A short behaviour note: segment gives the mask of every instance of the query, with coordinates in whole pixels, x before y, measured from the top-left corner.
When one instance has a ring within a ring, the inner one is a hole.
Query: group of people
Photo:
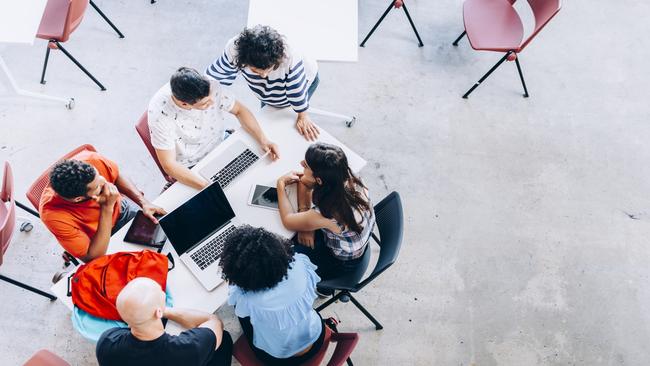
[[[292,365],[302,363],[320,350],[325,334],[323,321],[313,307],[315,297],[332,295],[317,287],[320,281],[337,277],[356,268],[365,252],[376,220],[366,185],[350,169],[346,155],[339,146],[315,142],[307,150],[301,164],[304,171],[289,173],[277,179],[277,192],[283,192],[288,185],[297,185],[298,208],[295,212],[286,195],[278,194],[279,213],[284,227],[298,233],[291,241],[262,229],[241,225],[227,238],[220,260],[223,276],[229,283],[229,304],[233,305],[245,336],[259,360],[265,364]],[[202,74],[191,68],[180,67],[149,103],[148,118],[152,144],[165,172],[182,184],[201,189],[210,183],[189,169],[229,135],[224,128],[224,112],[236,115],[241,125],[274,160],[280,158],[280,148],[268,139],[252,113],[221,86],[230,85],[240,72],[263,106],[290,107],[296,112],[296,128],[308,141],[317,139],[319,131],[308,116],[309,100],[319,82],[316,63],[301,56],[279,33],[266,25],[246,29],[228,42],[222,55]],[[165,211],[149,202],[130,180],[121,173],[116,163],[96,152],[84,151],[71,158],[57,163],[50,172],[50,184],[43,193],[39,208],[43,221],[66,251],[86,263],[106,254],[111,235],[132,219],[139,210],[153,221]],[[215,315],[191,310],[165,307],[165,294],[158,283],[146,278],[136,278],[126,285],[117,298],[117,311],[130,328],[116,328],[106,331],[98,341],[96,352],[100,365],[156,365],[177,364],[218,365],[230,364],[233,340]],[[176,337],[165,333],[163,319],[175,321],[188,329]]]

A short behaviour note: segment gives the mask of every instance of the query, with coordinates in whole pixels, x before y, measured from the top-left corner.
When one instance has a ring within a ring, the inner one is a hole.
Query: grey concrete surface
[[[352,130],[323,120],[323,126],[370,161],[362,172],[376,201],[394,189],[403,195],[406,228],[403,249],[396,265],[357,296],[386,327],[378,332],[352,304],[335,304],[324,313],[340,316],[342,330],[359,332],[362,338],[352,357],[357,365],[650,365],[649,267],[650,201],[650,159],[648,113],[648,26],[643,16],[650,13],[648,1],[566,1],[561,12],[520,57],[532,98],[523,99],[514,63],[506,63],[466,101],[459,97],[501,56],[472,50],[465,39],[456,49],[450,45],[462,29],[461,0],[422,1],[407,2],[426,46],[419,48],[403,14],[394,11],[360,52],[358,63],[321,63],[321,85],[314,102],[321,107],[355,114],[360,120]],[[154,197],[164,182],[132,127],[150,98],[177,66],[187,65],[202,69],[219,54],[226,40],[246,25],[247,1],[196,1],[96,0],[127,36],[120,41],[91,9],[67,46],[109,89],[103,93],[59,52],[53,52],[45,87],[38,84],[45,43],[38,40],[34,47],[12,46],[3,52],[23,87],[59,95],[74,96],[78,104],[72,112],[52,103],[16,98],[0,99],[0,161],[9,160],[14,166],[18,198],[48,164],[75,146],[90,142],[116,161],[149,197]],[[62,306],[0,282],[0,365],[19,365],[40,347],[55,350],[73,365],[95,365],[94,348],[72,329],[68,311]],[[16,233],[1,272],[46,289],[60,264],[58,245],[42,224],[32,218],[36,228],[30,233]],[[361,0],[359,8],[359,34],[362,38],[386,6],[386,1]],[[256,102],[240,80],[231,90],[254,110]],[[233,334],[240,334],[230,308],[219,310]]]

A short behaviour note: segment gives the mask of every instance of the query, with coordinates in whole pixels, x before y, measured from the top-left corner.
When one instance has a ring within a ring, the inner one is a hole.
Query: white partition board
[[[293,45],[310,58],[322,61],[337,61],[356,62],[358,58],[358,0],[250,0],[248,22],[248,28],[260,24],[269,25],[287,37]]]
[[[11,1],[7,0],[5,1],[0,1],[0,43],[4,42],[9,43],[22,43],[33,44],[47,1],[48,0],[23,0]]]

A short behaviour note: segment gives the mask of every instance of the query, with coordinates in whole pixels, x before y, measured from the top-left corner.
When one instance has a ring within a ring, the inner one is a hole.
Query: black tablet
[[[163,231],[158,224],[154,224],[149,218],[144,215],[142,211],[138,211],[124,239],[125,242],[141,245],[159,248],[162,247],[167,239]]]

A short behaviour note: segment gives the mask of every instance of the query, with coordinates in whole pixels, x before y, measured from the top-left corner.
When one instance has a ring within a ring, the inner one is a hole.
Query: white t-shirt
[[[193,166],[217,146],[223,140],[224,130],[224,112],[230,112],[234,106],[236,101],[232,95],[222,90],[218,83],[211,83],[211,92],[214,97],[214,104],[205,110],[188,110],[178,107],[171,98],[172,95],[170,85],[168,82],[156,93],[149,103],[148,112],[148,121],[153,147],[159,150],[171,150],[175,149],[177,161],[185,166]]]

